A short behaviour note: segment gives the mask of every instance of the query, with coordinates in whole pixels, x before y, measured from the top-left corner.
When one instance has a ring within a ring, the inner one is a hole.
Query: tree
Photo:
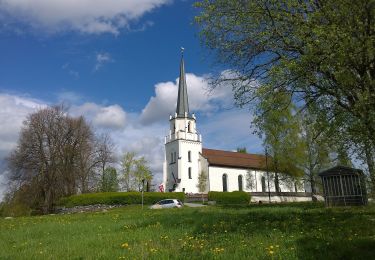
[[[246,187],[248,190],[252,190],[254,189],[256,184],[256,180],[254,176],[253,175],[249,169],[246,174]]]
[[[307,183],[309,183],[311,188],[312,198],[317,194],[317,189],[316,184],[319,182],[318,177],[318,173],[327,168],[331,167],[333,162],[330,155],[334,150],[330,146],[330,141],[325,132],[321,132],[319,125],[323,123],[323,121],[318,121],[316,117],[307,109],[300,116],[302,123],[302,139],[304,143],[305,151],[304,155],[303,166],[306,178]]]
[[[136,161],[136,168],[134,174],[135,183],[138,185],[138,191],[142,191],[146,189],[145,188],[143,185],[145,184],[146,181],[146,185],[149,186],[149,182],[150,184],[152,179],[152,174],[150,169],[148,165],[147,166],[147,162],[144,157],[142,157],[137,160]]]
[[[240,153],[245,153],[246,155],[247,151],[246,147],[237,147],[237,152]]]
[[[275,91],[288,92],[302,107],[312,104],[320,108],[317,113],[324,111],[328,117],[328,123],[325,127],[341,131],[353,142],[355,147],[364,149],[362,154],[367,151],[367,168],[373,168],[373,153],[375,146],[375,86],[374,82],[375,72],[375,32],[374,28],[375,10],[375,0],[329,0],[323,1],[309,0],[305,1],[287,0],[268,1],[260,0],[243,1],[239,0],[204,0],[195,4],[202,12],[196,19],[201,28],[201,38],[204,44],[215,53],[218,63],[226,64],[229,70],[217,77],[216,83],[228,82],[232,83],[237,104],[242,106],[263,98],[258,91],[259,86],[273,86],[268,89],[269,96]],[[340,120],[344,117],[350,120],[343,121],[348,127],[342,128],[332,122]],[[370,170],[374,186],[375,188],[375,172]],[[356,125],[356,131],[347,124]],[[353,136],[353,132],[361,133]]]
[[[114,151],[114,145],[109,134],[102,134],[97,138],[96,143],[96,147],[97,165],[100,167],[101,171],[101,182],[105,182],[104,181],[105,170],[108,164],[113,163],[117,160],[115,160]]]
[[[136,158],[136,154],[133,152],[126,152],[123,157],[121,164],[123,179],[124,183],[124,187],[126,191],[130,191],[138,189],[140,192],[142,189],[142,180],[145,180],[149,184],[152,179],[152,175],[150,170],[144,157]]]
[[[83,151],[89,151],[91,146],[93,134],[91,129],[85,121],[83,117],[73,118],[67,115],[62,107],[48,107],[29,115],[25,121],[21,130],[17,147],[8,158],[9,178],[16,190],[14,194],[27,196],[27,205],[35,209],[42,209],[43,213],[51,212],[56,201],[63,196],[75,194],[80,187],[80,181],[82,181],[81,188],[85,186],[86,177],[80,180],[82,168],[87,168],[86,161],[81,158]]]
[[[276,191],[280,192],[280,178],[286,177],[284,181],[289,181],[288,175],[295,177],[299,177],[303,175],[303,170],[301,169],[301,165],[303,158],[303,153],[304,147],[300,135],[301,130],[299,122],[295,114],[295,108],[291,102],[291,97],[288,93],[282,92],[274,92],[272,96],[267,95],[267,86],[262,86],[259,90],[264,96],[256,106],[256,115],[253,121],[257,133],[263,138],[263,142],[268,154],[273,158],[268,161],[267,168],[274,174],[274,182]]]
[[[136,163],[135,154],[134,152],[126,152],[123,156],[123,158],[121,162],[121,168],[123,177],[124,187],[126,191],[131,191],[132,189],[132,183],[133,171],[134,173]]]
[[[109,167],[104,170],[102,181],[101,184],[101,191],[104,192],[113,192],[118,191],[119,186],[119,182],[117,177],[117,173],[116,169],[112,167]]]
[[[201,170],[200,174],[198,176],[198,180],[197,187],[199,191],[202,195],[202,203],[204,203],[204,192],[206,192],[207,186],[207,182],[208,178],[207,173],[203,170]]]

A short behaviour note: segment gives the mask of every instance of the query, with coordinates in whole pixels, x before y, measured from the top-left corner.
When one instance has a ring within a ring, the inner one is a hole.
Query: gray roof
[[[179,84],[178,95],[176,112],[178,117],[185,117],[185,111],[187,114],[188,117],[189,115],[189,110],[188,99],[187,88],[185,72],[183,56],[182,56],[181,60],[180,69]]]

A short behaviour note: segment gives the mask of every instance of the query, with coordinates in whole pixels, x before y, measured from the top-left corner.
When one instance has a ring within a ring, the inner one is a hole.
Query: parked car
[[[154,209],[169,208],[179,208],[183,207],[183,203],[180,200],[176,199],[165,199],[158,202],[151,206],[150,205],[150,209]]]

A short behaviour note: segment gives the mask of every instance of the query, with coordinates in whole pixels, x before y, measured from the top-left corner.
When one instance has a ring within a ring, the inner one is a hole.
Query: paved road
[[[195,203],[184,203],[185,206],[192,207],[205,207],[206,205]]]

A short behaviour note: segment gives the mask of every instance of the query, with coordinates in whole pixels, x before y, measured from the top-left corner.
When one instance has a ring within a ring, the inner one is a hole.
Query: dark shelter
[[[325,203],[326,206],[344,206],[363,205],[367,204],[366,188],[365,183],[365,178],[364,174],[362,170],[348,167],[341,166],[337,166],[319,173],[322,180]]]

